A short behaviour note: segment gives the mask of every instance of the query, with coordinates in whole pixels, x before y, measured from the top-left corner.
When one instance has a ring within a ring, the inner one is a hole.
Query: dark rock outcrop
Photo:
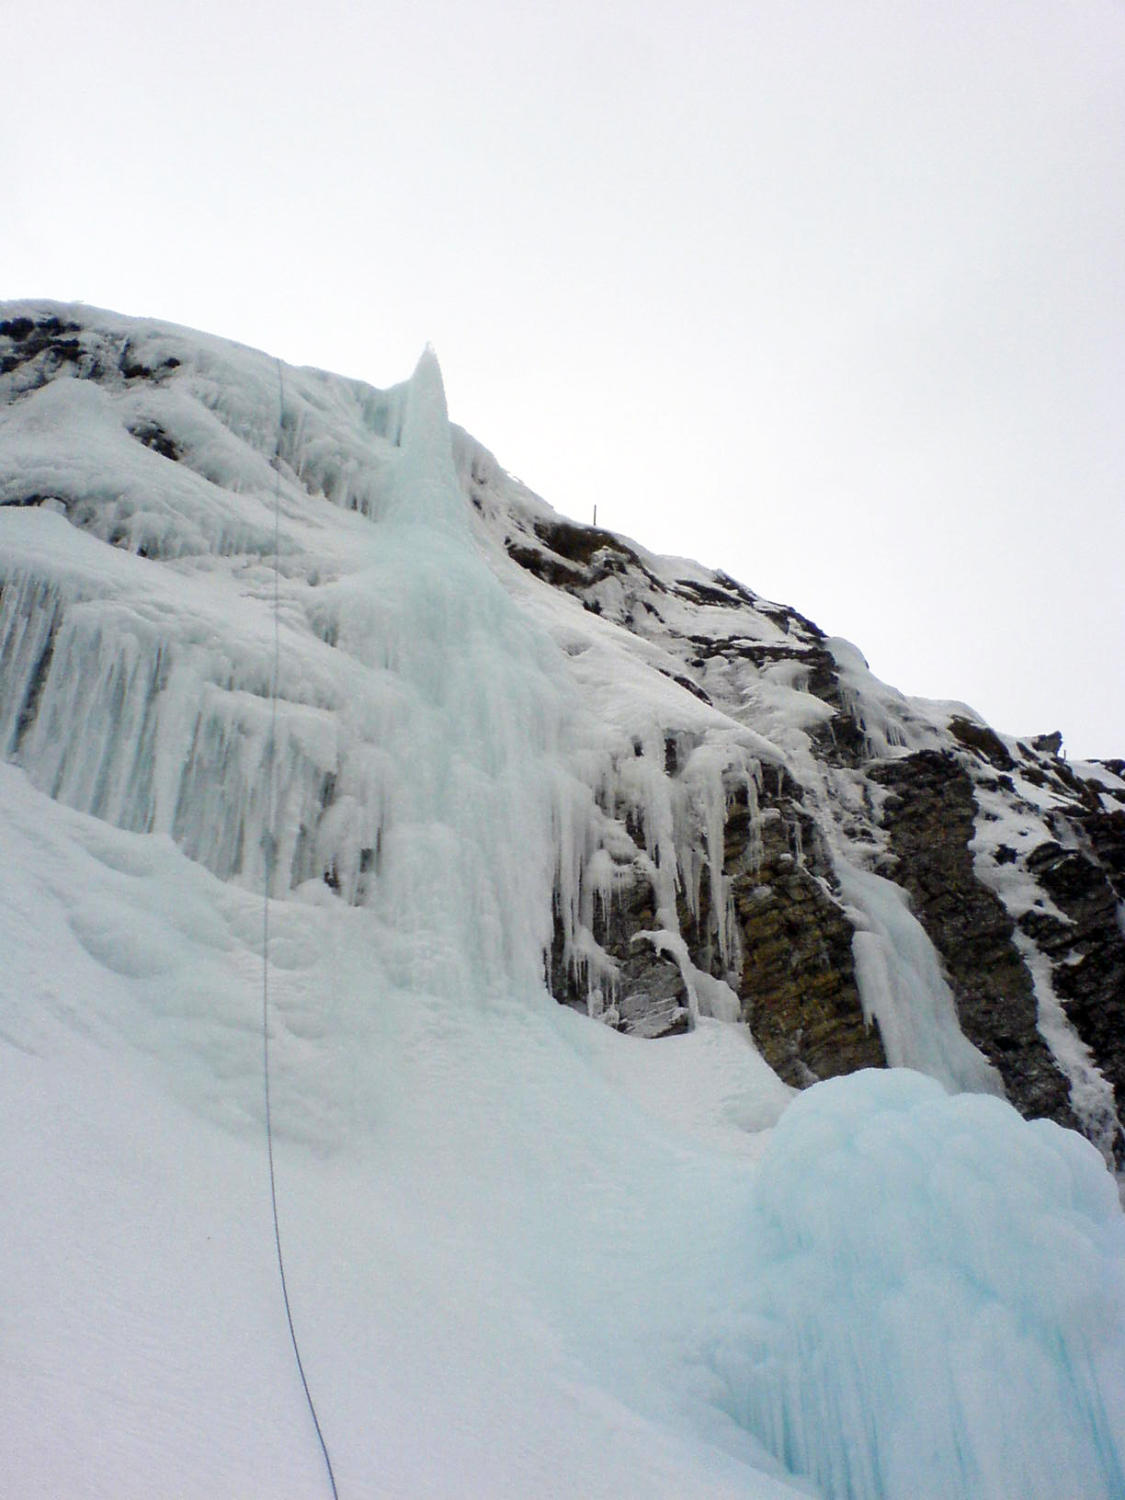
[[[1024,923],[1042,952],[1052,959],[1054,986],[1065,1007],[1066,1013],[1114,1089],[1119,1119],[1125,1114],[1125,940],[1117,924],[1117,897],[1109,874],[1097,859],[1079,849],[1065,849],[1056,842],[1039,845],[1028,857],[1027,866],[1068,921],[1061,922],[1047,914],[1029,913]]]
[[[609,909],[595,911],[592,936],[616,967],[615,984],[601,988],[597,1013],[617,1029],[627,1033],[654,1038],[684,1033],[690,1025],[686,987],[679,966],[637,936],[658,926],[652,885],[641,875],[634,875],[619,891]],[[562,924],[556,911],[555,932],[550,957],[548,985],[557,1000],[584,1011],[588,1008],[591,990],[590,978],[568,961],[565,950]]]
[[[754,838],[745,798],[731,809],[726,826],[726,861],[742,949],[739,991],[747,1020],[762,1055],[786,1082],[801,1088],[819,1079],[887,1064],[877,1023],[866,1024],[856,984],[852,950],[853,929],[841,905],[828,893],[826,868],[816,857],[816,829],[794,794],[797,788],[782,778],[775,799],[763,799],[759,830]],[[822,866],[819,875],[809,859]]]
[[[1028,1116],[1046,1116],[1070,1125],[1076,1124],[1068,1102],[1069,1087],[1037,1029],[1037,1007],[1031,975],[1012,940],[1015,924],[998,898],[976,876],[971,848],[976,811],[971,778],[952,752],[922,751],[902,759],[870,768],[867,775],[890,791],[883,804],[883,820],[896,861],[895,878],[911,896],[915,912],[943,960],[953,990],[963,1031],[999,1071],[1011,1100]],[[972,738],[992,760],[1002,743],[988,732]]]

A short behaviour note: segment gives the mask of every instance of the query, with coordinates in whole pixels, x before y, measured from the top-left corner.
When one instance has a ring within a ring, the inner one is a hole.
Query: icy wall
[[[695,972],[679,932],[677,901],[696,911],[705,874],[719,962],[734,960],[718,850],[728,786],[752,787],[758,764],[744,735],[712,713],[675,780],[665,774],[665,731],[654,708],[605,727],[583,711],[560,652],[522,627],[519,612],[472,540],[434,359],[425,356],[408,390],[383,397],[239,351],[192,345],[166,330],[121,338],[49,318],[7,321],[27,356],[7,371],[4,592],[0,603],[3,750],[50,796],[129,830],[165,833],[220,877],[259,887],[265,875],[267,831],[276,842],[271,865],[277,895],[311,878],[399,923],[452,878],[448,863],[475,849],[481,910],[448,943],[476,973],[473,943],[493,935],[486,971],[524,945],[525,982],[538,981],[555,925],[564,973],[595,1011],[615,1014],[620,968],[592,934],[624,883],[643,882],[654,898],[649,944],[678,974],[676,1015],[737,1014],[738,1001],[721,981]],[[549,817],[555,833],[551,868],[529,867],[523,830]],[[279,650],[273,653],[275,584]]]
[[[417,857],[419,871],[443,868],[434,833],[408,816],[407,747],[428,734],[444,768],[425,791],[489,824],[550,815],[554,834],[547,902],[542,871],[490,871],[496,956],[512,945],[506,913],[538,903],[523,925],[557,997],[640,1035],[674,1033],[702,1014],[747,1019],[770,1064],[792,1085],[885,1062],[915,1066],[953,1087],[1006,1092],[1023,1111],[1081,1125],[1108,1156],[1120,1149],[1119,1104],[1125,1081],[1125,947],[1117,917],[1124,881],[1125,780],[1110,766],[1069,768],[1055,743],[1003,740],[963,707],[908,700],[872,678],[855,648],[722,576],[560,519],[456,428],[450,461],[444,409],[427,359],[410,386],[381,392],[179,330],[45,305],[9,308],[0,338],[2,554],[0,744],[50,796],[128,829],[162,832],[222,878],[259,886],[271,830],[275,892],[320,880],[349,904],[386,901],[385,862]],[[278,557],[278,718],[272,731],[274,544]],[[505,794],[480,791],[497,755],[509,766]],[[452,710],[460,739],[443,743],[436,703]],[[545,712],[552,727],[530,751],[521,735]],[[531,705],[522,663],[529,652],[540,662]],[[535,622],[537,646],[518,629],[520,614]]]

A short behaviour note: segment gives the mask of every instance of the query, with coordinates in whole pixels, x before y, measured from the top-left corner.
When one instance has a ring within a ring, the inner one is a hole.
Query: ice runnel
[[[932,942],[908,906],[904,892],[890,881],[838,858],[836,867],[843,897],[851,906],[856,930],[852,942],[858,988],[866,1017],[876,1017],[890,1066],[914,1068],[943,1083],[948,1089],[1004,1095],[1003,1085],[998,1073],[961,1030],[953,997]]]
[[[365,899],[396,933],[443,934],[422,966],[429,985],[441,967],[434,953],[458,953],[462,967],[501,986],[515,969],[524,985],[541,990],[544,957],[550,947],[552,909],[560,922],[567,964],[595,996],[612,1003],[617,967],[594,939],[595,913],[612,905],[616,878],[607,847],[622,848],[613,827],[619,813],[635,817],[644,851],[629,842],[631,861],[652,884],[663,949],[678,956],[694,1011],[696,981],[679,933],[677,895],[683,890],[693,912],[698,908],[698,844],[703,834],[719,948],[729,964],[731,945],[722,863],[724,778],[734,763],[746,775],[745,758],[728,747],[699,746],[679,780],[665,775],[663,734],[654,724],[649,740],[585,766],[563,727],[578,711],[561,652],[525,622],[476,549],[456,468],[437,362],[427,350],[406,392],[398,459],[377,519],[371,563],[335,591],[340,645],[384,673],[385,713],[377,691],[367,709],[379,723],[373,737],[385,762],[377,878]],[[724,985],[700,975],[705,1007],[730,1011],[732,997]]]

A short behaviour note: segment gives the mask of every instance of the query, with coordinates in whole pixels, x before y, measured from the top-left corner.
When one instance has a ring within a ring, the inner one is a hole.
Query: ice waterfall
[[[721,1448],[756,1495],[756,1441],[831,1500],[1121,1500],[1125,1493],[1125,1235],[1109,1177],[1089,1144],[1049,1124],[1027,1125],[998,1098],[953,1096],[915,1072],[865,1073],[810,1088],[786,1109],[768,1141],[712,1149],[647,1116],[606,1082],[672,1056],[590,1027],[548,1003],[541,966],[554,940],[608,1005],[615,966],[593,933],[627,873],[652,881],[655,945],[677,959],[701,1021],[727,1003],[720,980],[694,971],[679,938],[677,904],[711,909],[720,968],[734,957],[721,865],[726,796],[742,787],[753,810],[757,762],[739,728],[685,735],[670,777],[662,723],[591,725],[567,655],[515,602],[477,546],[455,469],[438,365],[427,352],[408,385],[387,399],[296,371],[278,444],[271,361],[157,333],[150,366],[174,348],[176,376],[146,396],[68,379],[28,390],[4,420],[30,504],[0,509],[0,749],[42,793],[124,830],[165,836],[222,880],[258,888],[268,829],[279,841],[274,896],[354,942],[353,987],[337,1014],[315,992],[291,1087],[315,1095],[317,1046],[359,1050],[380,1115],[356,1147],[352,1256],[326,1261],[378,1328],[394,1296],[362,1301],[372,1261],[399,1259],[407,1275],[436,1242],[487,1314],[465,1343],[474,1359],[511,1317],[513,1358],[548,1347],[558,1392],[582,1379],[627,1410],[654,1412],[689,1443],[701,1494]],[[924,1061],[950,1085],[988,1083],[954,1037],[945,997],[920,947],[912,963],[922,1001],[898,1055]],[[891,1015],[900,981],[885,966],[918,941],[904,913],[873,878],[850,887],[869,924],[862,948]],[[274,573],[269,541],[274,495],[280,504],[277,781],[262,776],[270,725]],[[744,1118],[754,1117],[763,1068],[733,1069]],[[430,1002],[427,1047],[396,1025],[415,1000]],[[412,1308],[441,1337],[445,1312],[425,1282]],[[197,1026],[226,1067],[242,1053],[223,1051],[207,995]],[[358,1473],[374,1404],[364,1396],[351,1429]],[[392,993],[393,1019],[362,1029],[387,997],[370,982],[369,958]],[[360,1338],[351,1352],[357,1390],[376,1364]],[[694,1044],[731,1029],[702,1025],[680,1054],[688,1071]],[[491,1370],[496,1389],[525,1400],[535,1376],[507,1385]],[[378,1190],[390,1208],[364,1221],[365,1193]],[[352,1384],[340,1378],[335,1403],[347,1411]],[[136,433],[181,453],[174,465]],[[238,523],[214,524],[220,499]],[[418,1356],[412,1326],[399,1349]]]
[[[613,1005],[617,968],[592,935],[627,873],[654,884],[658,943],[681,965],[693,1012],[733,1015],[733,997],[724,984],[693,970],[679,937],[677,896],[696,912],[704,871],[723,964],[735,958],[721,871],[723,806],[731,783],[752,787],[757,762],[733,734],[720,744],[695,736],[678,779],[665,775],[662,726],[605,736],[602,726],[575,734],[583,709],[559,648],[525,619],[481,554],[470,531],[436,359],[427,351],[410,382],[380,402],[358,397],[343,413],[354,452],[343,458],[325,428],[322,390],[288,389],[279,433],[261,420],[279,394],[270,361],[245,355],[237,384],[218,379],[213,361],[198,350],[181,364],[195,397],[159,390],[143,413],[75,380],[34,390],[7,415],[8,439],[20,455],[28,484],[51,503],[0,511],[5,546],[0,557],[0,751],[53,798],[129,831],[163,833],[221,878],[258,888],[264,876],[266,830],[276,839],[271,888],[276,896],[321,879],[350,904],[372,906],[391,930],[436,932],[425,967],[446,965],[462,985],[492,987],[518,972],[522,986],[538,987],[555,917],[566,962],[597,1008]],[[279,666],[275,780],[262,776],[271,729],[272,613],[271,512],[280,503]],[[317,496],[352,515],[345,554],[323,556],[323,525],[308,523]],[[179,459],[173,464],[144,444],[158,440]],[[230,578],[237,592],[217,588],[208,568]],[[222,493],[236,520],[217,521]]]

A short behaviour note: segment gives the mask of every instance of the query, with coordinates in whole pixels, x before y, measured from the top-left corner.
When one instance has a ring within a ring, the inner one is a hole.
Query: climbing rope
[[[294,1325],[288,1289],[279,1224],[273,1141],[271,1103],[269,1004],[270,895],[276,850],[276,841],[272,828],[268,828],[264,840],[264,867],[262,950],[262,1020],[265,1120],[268,1154],[270,1193],[277,1263],[290,1339],[301,1383],[323,1457],[333,1500],[338,1500],[338,1493],[329,1453],[304,1369]],[[272,812],[276,777],[276,740],[280,645],[279,618],[279,571],[281,450],[284,410],[284,387],[281,361],[277,359],[279,407],[274,505],[273,570],[273,655],[270,692],[270,728],[267,753],[267,806]]]

